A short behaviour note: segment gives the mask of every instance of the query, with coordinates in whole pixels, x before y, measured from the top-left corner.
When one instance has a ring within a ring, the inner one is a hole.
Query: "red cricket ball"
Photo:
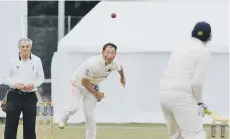
[[[113,12],[111,15],[112,18],[115,18],[116,16],[115,12],[114,14]]]

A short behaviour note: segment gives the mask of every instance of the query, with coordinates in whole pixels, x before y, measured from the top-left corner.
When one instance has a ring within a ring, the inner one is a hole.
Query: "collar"
[[[21,62],[20,51],[18,55],[19,55],[19,59]],[[32,57],[30,53],[29,59],[30,59],[31,61]]]
[[[205,43],[200,40],[196,38],[193,38],[192,36],[192,40],[197,43],[203,46],[205,46]]]

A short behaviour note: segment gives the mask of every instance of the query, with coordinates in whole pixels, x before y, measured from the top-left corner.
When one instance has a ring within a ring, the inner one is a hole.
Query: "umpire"
[[[6,72],[3,76],[3,80],[4,84],[9,86],[11,88],[7,95],[6,114],[6,121],[5,126],[4,139],[16,139],[19,120],[22,111],[23,117],[23,133],[24,139],[36,139],[35,124],[36,126],[36,113],[37,115],[36,106],[38,100],[35,93],[38,87],[43,83],[44,79],[44,73],[42,63],[39,57],[36,56],[31,53],[32,43],[31,39],[25,38],[21,38],[18,43],[19,53],[11,58],[8,63],[9,65]]]

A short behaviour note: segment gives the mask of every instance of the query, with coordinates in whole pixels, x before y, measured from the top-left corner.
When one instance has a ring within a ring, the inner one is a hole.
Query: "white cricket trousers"
[[[182,92],[165,91],[160,93],[160,103],[169,131],[170,139],[204,139],[208,138],[206,133],[203,129],[202,118],[199,114],[197,103],[194,98],[191,94]]]
[[[79,105],[81,97],[83,97],[82,101],[83,103],[83,107],[86,123],[85,122],[86,130],[86,139],[96,139],[96,115],[95,113],[97,101],[95,98],[90,97],[85,93],[90,93],[85,89],[78,87],[77,86],[73,92],[72,97],[72,101],[67,105],[66,106],[64,111],[65,115],[65,117],[69,118],[72,115],[76,113],[79,107]]]

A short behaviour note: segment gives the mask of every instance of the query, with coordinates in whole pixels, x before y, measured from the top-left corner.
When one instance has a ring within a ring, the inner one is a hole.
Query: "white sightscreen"
[[[5,62],[8,57],[18,52],[18,48],[17,44],[20,37],[27,37],[27,1],[0,1],[0,31],[1,29],[0,35],[1,43],[0,60],[1,64]]]
[[[117,123],[124,122],[136,122],[159,123],[164,123],[164,118],[160,109],[158,96],[159,82],[160,78],[165,70],[169,55],[169,53],[120,53],[117,57],[122,63],[124,67],[127,82],[127,86],[124,90],[120,84],[119,74],[115,72],[104,81],[101,85],[101,90],[105,92],[105,99],[98,103],[97,110],[97,122],[108,123],[113,122]],[[74,70],[82,61],[90,56],[97,54],[95,53],[55,53],[52,64],[52,99],[55,109],[55,119],[59,120],[60,116],[63,112],[64,106],[69,100],[71,87],[70,79]],[[228,116],[228,104],[229,100],[228,93],[228,76],[228,53],[217,53],[213,55],[213,62],[207,77],[204,93],[204,100],[211,109],[221,115]],[[85,122],[82,106],[81,104],[77,113],[71,117],[70,122]],[[209,117],[205,117],[204,122],[211,122]]]
[[[20,37],[27,37],[27,1],[0,1],[0,38],[1,42],[0,47],[1,48],[0,55],[0,61],[1,65],[0,72],[0,84],[2,84],[2,75],[5,70],[5,67],[8,66],[8,61],[7,61],[10,56],[17,54],[18,50],[18,48],[17,44]],[[0,110],[0,117],[4,116],[5,118],[5,113]]]

